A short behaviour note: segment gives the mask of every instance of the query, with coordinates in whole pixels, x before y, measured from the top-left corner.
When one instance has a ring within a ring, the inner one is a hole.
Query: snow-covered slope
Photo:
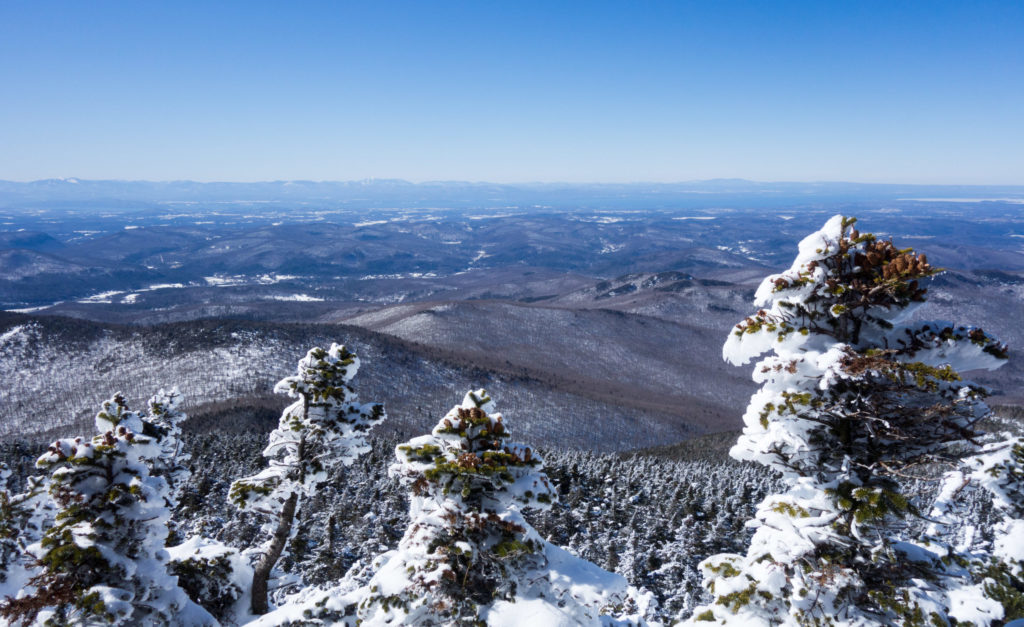
[[[177,384],[185,396],[189,413],[200,418],[204,406],[231,407],[244,416],[247,408],[287,404],[285,398],[271,398],[272,384],[294,368],[294,361],[314,345],[348,344],[362,359],[359,387],[362,396],[383,401],[390,417],[386,427],[401,434],[415,433],[436,421],[458,390],[482,384],[502,395],[505,407],[519,415],[520,433],[547,444],[576,446],[596,450],[620,450],[680,440],[702,429],[680,416],[682,409],[643,405],[640,397],[616,399],[538,378],[527,371],[489,370],[460,359],[357,328],[334,325],[275,325],[229,321],[209,321],[138,327],[103,325],[61,318],[8,315],[0,325],[0,433],[30,436],[46,432],[59,436],[87,424],[99,403],[119,390],[138,405],[159,388]]]

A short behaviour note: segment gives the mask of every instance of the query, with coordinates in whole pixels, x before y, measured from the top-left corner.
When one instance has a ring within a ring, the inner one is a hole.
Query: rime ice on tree
[[[57,440],[37,462],[37,466],[52,470],[50,493],[59,509],[56,524],[47,530],[41,542],[40,563],[44,571],[32,580],[33,593],[4,603],[2,612],[6,618],[29,622],[50,620],[57,624],[216,624],[207,613],[190,602],[167,569],[168,553],[164,550],[170,513],[167,507],[168,487],[164,478],[150,475],[149,465],[162,454],[156,440],[142,434],[153,427],[146,423],[141,413],[129,410],[120,395],[106,402],[95,420],[99,436]]]
[[[254,511],[272,517],[268,529],[273,535],[255,569],[252,594],[252,609],[257,615],[267,612],[267,583],[271,570],[280,557],[293,530],[291,525],[304,497],[311,494],[326,478],[333,467],[350,464],[360,455],[371,449],[365,438],[368,431],[386,417],[382,404],[360,404],[350,384],[359,367],[359,359],[342,345],[332,344],[329,350],[314,348],[299,362],[297,374],[277,382],[275,392],[288,394],[297,400],[284,410],[278,427],[270,434],[269,443],[263,454],[269,461],[269,467],[257,474],[233,483],[230,492],[231,501],[241,509]]]
[[[429,435],[414,438],[396,449],[397,462],[391,470],[410,491],[410,525],[398,547],[369,583],[369,596],[361,602],[358,613],[364,623],[378,625],[420,625],[469,624],[514,625],[531,616],[536,624],[600,624],[600,611],[605,605],[623,603],[627,584],[622,578],[572,556],[542,539],[523,517],[520,510],[549,508],[557,494],[541,469],[541,460],[526,445],[506,443],[510,433],[484,390],[476,390],[442,419]]]
[[[947,588],[942,581],[954,575],[940,560],[942,550],[901,542],[897,534],[912,509],[896,478],[924,464],[956,458],[947,444],[972,436],[972,425],[987,413],[982,390],[961,380],[957,370],[1000,367],[1006,357],[1005,347],[979,329],[942,322],[903,323],[909,313],[925,299],[920,280],[935,273],[925,257],[855,230],[852,219],[836,216],[799,244],[799,255],[789,270],[764,279],[755,296],[759,311],[735,326],[722,351],[727,361],[739,365],[765,355],[755,366],[753,378],[762,385],[744,414],[745,430],[731,452],[733,458],[761,463],[781,473],[790,488],[763,500],[753,523],[756,530],[746,555],[721,554],[702,562],[706,586],[716,601],[696,610],[691,620],[737,625],[780,624],[894,624],[926,619],[946,625]]]
[[[54,508],[48,494],[48,481],[41,477],[28,477],[25,491],[21,493],[12,493],[6,484],[12,473],[6,464],[0,463],[0,598],[13,597],[28,586],[28,581],[39,572],[37,555],[40,541],[45,530],[53,522]]]
[[[956,498],[960,493],[980,488],[991,494],[994,507],[1003,519],[994,526],[992,543],[988,550],[974,552],[971,566],[978,581],[972,585],[965,585],[955,591],[953,601],[960,620],[983,624],[979,609],[988,609],[990,613],[1005,621],[1024,619],[1024,438],[1010,437],[986,445],[966,460],[962,468],[947,474],[945,483],[933,515],[939,524],[956,518],[958,513]]]
[[[146,420],[153,428],[161,454],[153,465],[153,474],[165,477],[168,483],[171,497],[171,507],[175,505],[183,484],[188,480],[190,473],[185,465],[191,457],[182,448],[180,423],[187,421],[187,416],[180,408],[183,397],[176,387],[168,391],[161,389],[147,402],[149,410]]]

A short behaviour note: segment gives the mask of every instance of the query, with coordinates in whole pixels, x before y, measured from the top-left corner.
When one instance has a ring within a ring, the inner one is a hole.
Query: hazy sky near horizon
[[[171,180],[364,179],[610,182],[687,180],[728,177],[762,180],[838,180],[870,182],[1024,184],[1024,2],[865,1],[749,2],[202,2],[39,2],[0,3],[0,179],[19,180],[59,177]]]

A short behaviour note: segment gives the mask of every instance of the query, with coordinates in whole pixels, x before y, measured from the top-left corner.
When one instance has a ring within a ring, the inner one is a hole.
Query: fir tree
[[[167,481],[150,474],[149,465],[162,454],[156,440],[142,434],[149,429],[140,413],[129,410],[120,394],[103,404],[95,422],[100,434],[88,440],[80,437],[55,441],[37,462],[37,466],[51,471],[50,494],[58,507],[55,524],[47,530],[41,542],[40,564],[43,571],[31,580],[32,593],[6,601],[0,611],[7,619],[29,623],[37,619],[57,625],[86,624],[214,624],[212,617],[192,605],[167,568],[168,555],[164,548],[169,517]]]
[[[20,553],[18,542],[20,527],[18,521],[21,517],[21,510],[13,500],[12,495],[8,488],[8,482],[12,472],[6,463],[0,462],[0,515],[0,583],[6,582],[9,567],[17,558]]]
[[[538,623],[597,624],[603,606],[625,600],[626,583],[622,578],[572,556],[543,540],[521,515],[522,509],[546,509],[557,499],[554,487],[540,470],[542,460],[526,445],[506,443],[510,434],[485,391],[477,389],[441,419],[430,435],[414,438],[396,449],[397,462],[391,470],[410,491],[410,525],[399,545],[368,584],[369,594],[361,603],[357,614],[364,623],[379,625],[515,624],[516,616],[532,615]]]
[[[256,475],[233,482],[229,498],[239,509],[257,512],[270,518],[268,529],[272,535],[254,569],[252,589],[252,611],[259,615],[268,611],[267,586],[271,571],[280,558],[293,533],[293,521],[304,497],[309,497],[337,466],[350,464],[360,455],[371,449],[365,437],[368,431],[386,417],[382,404],[359,404],[350,382],[359,369],[359,358],[341,345],[333,344],[329,350],[314,348],[299,362],[297,374],[277,382],[275,392],[288,394],[297,400],[283,411],[278,428],[272,432],[263,455],[269,459],[269,467]]]
[[[30,579],[38,573],[37,544],[41,539],[46,527],[51,524],[54,516],[53,505],[48,493],[47,479],[40,477],[28,477],[25,492],[15,493],[9,489],[8,481],[12,473],[5,463],[0,462],[0,481],[3,485],[0,489],[0,598],[15,595],[27,586]]]
[[[158,458],[153,463],[152,474],[164,477],[168,483],[172,507],[176,506],[183,486],[189,480],[190,472],[186,464],[191,457],[184,449],[181,439],[181,423],[189,418],[180,408],[183,398],[176,386],[169,391],[161,389],[148,401],[148,414],[145,422],[152,427],[146,435],[151,435],[156,439],[161,452]]]
[[[961,380],[958,370],[999,367],[1006,358],[1005,347],[980,329],[941,322],[903,322],[926,295],[920,281],[936,273],[924,256],[854,229],[854,220],[835,215],[820,232],[803,239],[791,270],[766,278],[755,295],[760,310],[735,326],[722,350],[726,360],[739,365],[768,353],[755,367],[754,379],[762,384],[744,415],[745,430],[731,452],[733,458],[761,463],[781,473],[789,488],[762,501],[755,518],[756,530],[746,555],[721,554],[701,563],[712,604],[696,609],[692,620],[734,625],[781,624],[949,624],[947,589],[950,576],[964,574],[949,566],[948,549],[910,544],[899,533],[915,510],[899,479],[935,462],[953,463],[959,453],[949,444],[974,437],[973,425],[987,413],[981,389]]]

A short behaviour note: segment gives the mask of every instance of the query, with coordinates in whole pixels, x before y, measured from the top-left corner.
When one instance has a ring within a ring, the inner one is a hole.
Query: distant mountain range
[[[621,183],[609,184],[531,183],[503,184],[482,182],[440,181],[417,183],[394,179],[374,179],[359,181],[301,181],[231,182],[86,180],[66,178],[22,182],[0,181],[0,207],[13,208],[52,203],[98,203],[117,206],[123,203],[237,202],[242,203],[315,203],[329,206],[402,207],[447,207],[451,208],[517,206],[619,208],[626,206],[644,209],[674,206],[700,206],[723,201],[750,206],[785,202],[879,200],[912,198],[1003,199],[1024,200],[1024,186],[993,186],[878,184],[839,182],[759,182],[740,179],[719,179],[672,183]]]

